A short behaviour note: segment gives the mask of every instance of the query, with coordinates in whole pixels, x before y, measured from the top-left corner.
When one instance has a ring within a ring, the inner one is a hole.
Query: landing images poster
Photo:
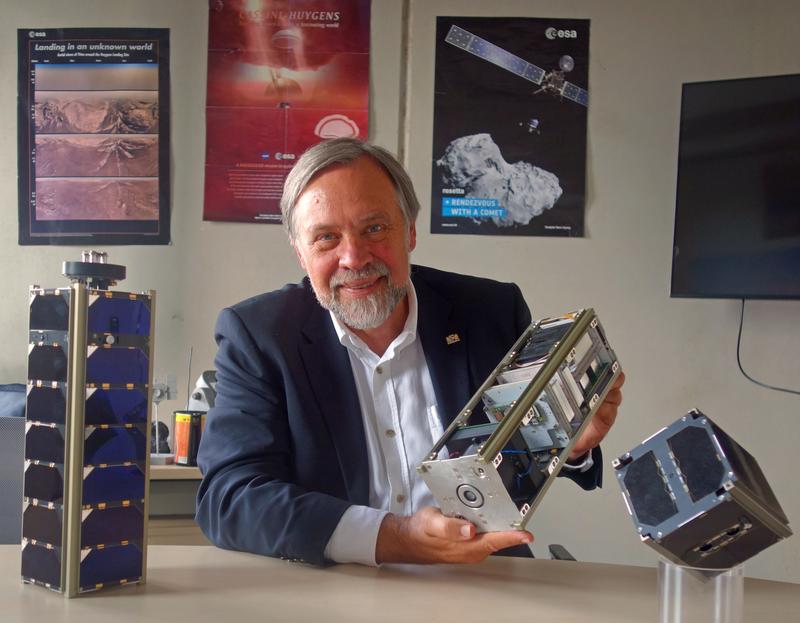
[[[19,243],[23,245],[55,245],[166,244],[170,242],[169,200],[169,31],[165,29],[121,29],[69,28],[65,29],[19,29],[18,34]]]
[[[370,0],[211,0],[209,7],[209,40],[206,119],[205,220],[280,223],[279,201],[285,177],[301,153],[321,140],[337,137],[368,137]]]
[[[582,237],[584,233],[585,181],[590,21],[574,19],[437,17],[436,41],[431,228],[432,233]]]

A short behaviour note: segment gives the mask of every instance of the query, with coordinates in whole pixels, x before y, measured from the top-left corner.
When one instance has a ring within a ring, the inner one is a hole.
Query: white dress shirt
[[[379,527],[386,514],[411,515],[423,506],[436,505],[435,500],[415,468],[444,432],[438,416],[435,393],[421,343],[417,335],[417,298],[413,286],[409,283],[408,300],[408,316],[403,329],[381,357],[370,350],[367,345],[332,314],[333,323],[341,344],[347,348],[362,414],[369,464],[369,506],[353,505],[345,512],[326,546],[325,555],[329,560],[375,565],[375,549]]]

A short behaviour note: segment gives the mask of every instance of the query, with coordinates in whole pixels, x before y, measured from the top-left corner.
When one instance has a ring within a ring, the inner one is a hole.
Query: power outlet
[[[172,399],[177,399],[178,394],[177,385],[177,376],[174,374],[168,374],[166,384],[168,388],[169,398]]]
[[[157,404],[165,400],[173,400],[177,398],[177,379],[175,375],[168,375],[167,378],[166,383],[160,382],[155,382],[153,386],[153,401]]]

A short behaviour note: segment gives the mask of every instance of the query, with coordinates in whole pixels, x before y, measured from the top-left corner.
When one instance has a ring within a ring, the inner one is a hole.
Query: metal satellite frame
[[[573,57],[566,55],[562,56],[559,62],[559,70],[547,71],[457,26],[452,25],[445,39],[446,42],[508,71],[539,86],[535,93],[550,93],[566,98],[584,106],[588,106],[588,91],[566,80],[564,75],[575,67]]]
[[[445,515],[462,517],[474,523],[479,532],[524,529],[543,496],[567,460],[574,445],[620,374],[620,367],[593,309],[584,309],[564,316],[539,320],[528,327],[451,424],[417,468]],[[470,418],[482,404],[489,421],[484,424],[469,425]]]

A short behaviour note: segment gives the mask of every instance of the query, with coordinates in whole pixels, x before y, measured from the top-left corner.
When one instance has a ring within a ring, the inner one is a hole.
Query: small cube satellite
[[[527,328],[451,424],[417,468],[445,515],[462,517],[474,523],[479,532],[524,529],[543,496],[566,462],[574,445],[621,372],[616,356],[610,347],[594,310],[585,309],[558,317],[539,320]],[[481,410],[485,415],[479,423],[469,423]]]
[[[756,460],[743,448],[699,410],[692,410],[613,462],[626,505],[642,541],[672,563],[705,569],[726,569],[738,565],[779,540],[792,534],[786,517]]]

